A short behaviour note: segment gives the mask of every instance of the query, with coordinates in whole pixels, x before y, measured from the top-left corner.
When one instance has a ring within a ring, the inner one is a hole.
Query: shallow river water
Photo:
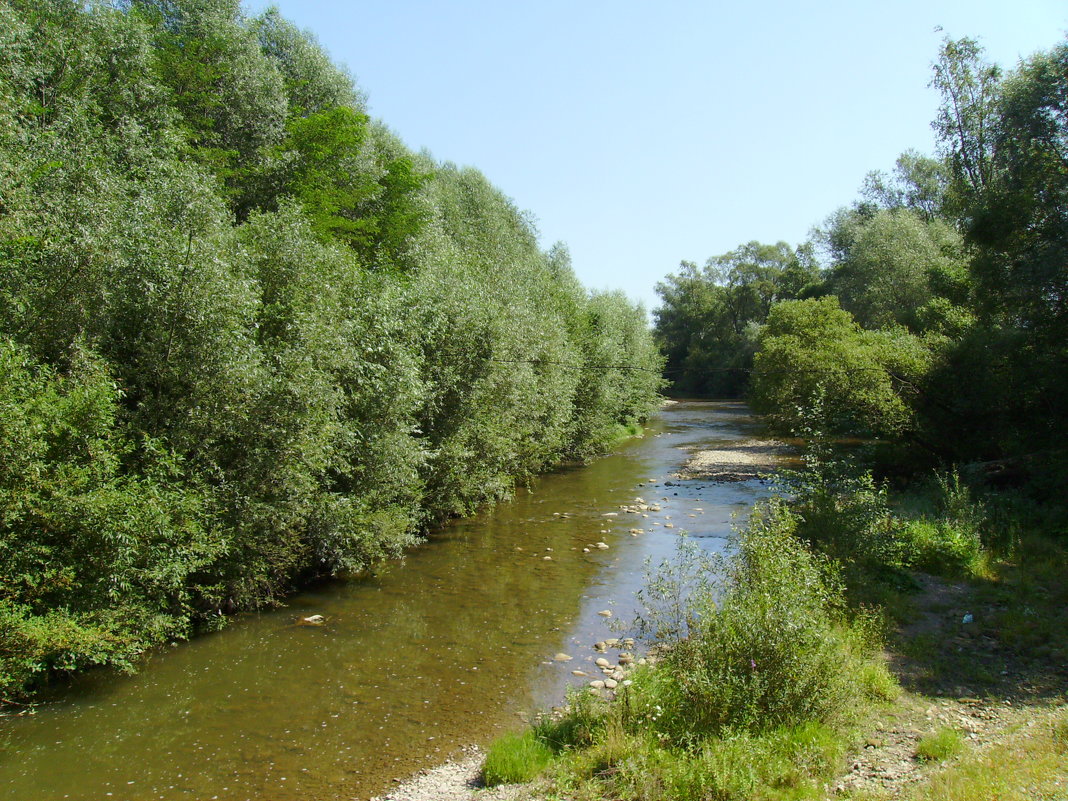
[[[758,482],[718,484],[673,479],[670,474],[686,461],[688,448],[726,443],[753,435],[754,425],[744,405],[686,402],[661,410],[644,437],[589,465],[562,470],[539,479],[511,501],[449,525],[373,577],[324,584],[293,597],[283,609],[241,617],[225,630],[153,653],[133,676],[101,671],[64,688],[29,715],[0,719],[0,799],[7,801],[115,801],[236,799],[324,801],[365,798],[388,791],[392,781],[445,760],[465,744],[488,742],[500,730],[517,725],[520,714],[559,702],[574,670],[593,661],[592,642],[614,636],[601,610],[626,621],[647,560],[670,557],[684,531],[710,549],[720,549],[732,533],[732,515],[743,514],[767,489]],[[620,509],[638,496],[662,508],[644,518]],[[326,617],[323,627],[298,626],[297,619],[316,613]],[[551,661],[561,650],[574,657],[569,663]]]

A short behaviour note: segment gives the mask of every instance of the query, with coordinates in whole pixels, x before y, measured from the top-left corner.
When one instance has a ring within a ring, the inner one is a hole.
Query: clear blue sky
[[[939,99],[927,85],[942,35],[977,37],[993,60],[1005,66],[1058,43],[1068,32],[1068,2],[1061,0],[838,0],[831,2],[620,1],[398,0],[276,0],[284,16],[315,34],[337,62],[347,65],[369,98],[370,109],[416,150],[426,148],[439,160],[474,166],[537,219],[544,246],[566,241],[579,278],[590,288],[618,288],[652,308],[657,301],[653,286],[684,259],[701,262],[749,240],[798,242],[834,209],[851,201],[869,169],[888,169],[907,147],[930,153],[935,145],[930,127]],[[245,5],[253,13],[269,4],[256,0]]]

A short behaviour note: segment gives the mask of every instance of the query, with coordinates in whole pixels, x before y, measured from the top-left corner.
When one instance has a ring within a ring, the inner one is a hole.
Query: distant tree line
[[[663,304],[656,312],[656,334],[667,358],[667,372],[676,394],[747,396],[785,432],[811,425],[815,413],[823,430],[909,443],[913,460],[922,452],[939,461],[993,460],[1041,452],[1062,464],[1068,433],[1068,40],[1027,59],[1009,73],[988,62],[973,39],[946,40],[934,65],[932,83],[943,99],[934,123],[940,150],[933,156],[904,152],[890,174],[871,172],[856,203],[836,211],[803,246],[749,244],[698,267],[686,262],[657,287]]]
[[[218,622],[225,612],[267,604],[309,576],[358,571],[399,553],[431,525],[508,495],[517,483],[566,459],[582,459],[602,451],[649,414],[659,393],[661,361],[642,310],[617,293],[589,293],[576,281],[565,247],[540,250],[532,222],[478,172],[414,153],[366,112],[363,95],[311,37],[272,10],[248,17],[237,0],[118,0],[107,2],[0,0],[0,696],[50,673],[101,664],[126,665],[147,647]]]

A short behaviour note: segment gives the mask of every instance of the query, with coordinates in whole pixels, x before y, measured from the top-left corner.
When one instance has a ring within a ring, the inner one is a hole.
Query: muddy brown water
[[[224,630],[152,653],[132,676],[100,670],[60,690],[29,715],[0,719],[0,798],[6,801],[291,800],[365,799],[388,791],[393,781],[454,756],[463,744],[488,742],[527,712],[560,702],[567,684],[583,681],[570,673],[593,662],[593,642],[621,634],[608,628],[611,620],[630,619],[647,558],[657,561],[672,555],[683,532],[712,550],[723,548],[731,536],[733,518],[770,490],[758,481],[716,485],[670,478],[688,457],[684,448],[728,443],[754,434],[754,421],[740,403],[683,402],[661,410],[644,435],[594,463],[543,476],[509,502],[451,524],[373,577],[321,585],[291,598],[283,609],[241,617]],[[638,497],[662,507],[645,518],[619,508]],[[293,625],[301,616],[324,615],[320,627]],[[552,661],[559,651],[574,657],[569,663]]]

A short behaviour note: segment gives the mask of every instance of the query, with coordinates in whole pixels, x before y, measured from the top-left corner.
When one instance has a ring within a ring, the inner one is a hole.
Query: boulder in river
[[[324,624],[326,619],[322,614],[315,614],[314,615],[303,617],[299,621],[301,625],[319,626]]]
[[[563,662],[570,661],[573,657],[565,653],[560,652],[554,656],[554,660],[558,662]]]

